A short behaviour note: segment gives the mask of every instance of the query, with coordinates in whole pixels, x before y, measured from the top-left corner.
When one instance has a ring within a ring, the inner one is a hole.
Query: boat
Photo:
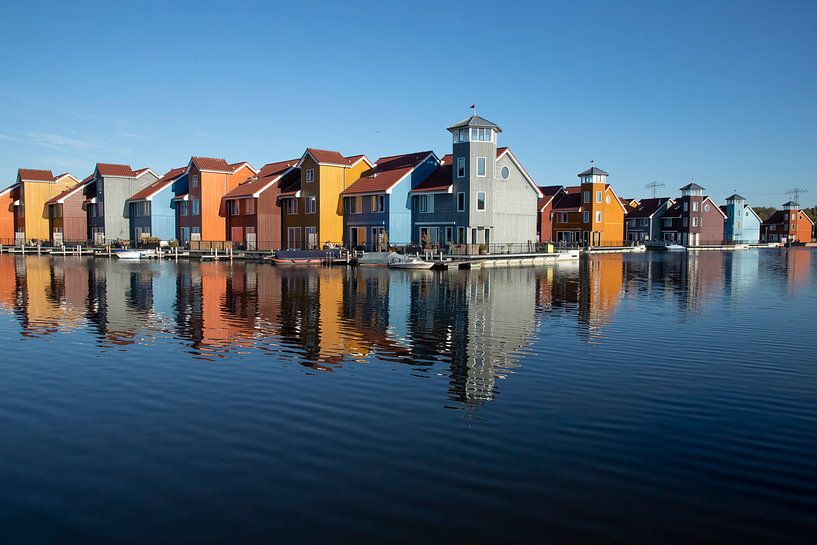
[[[402,257],[398,254],[394,252],[365,252],[356,259],[356,264],[360,266],[386,266],[391,262]]]
[[[681,252],[686,251],[686,247],[676,244],[668,244],[664,245],[663,250],[669,252]]]
[[[434,266],[434,262],[426,261],[418,257],[398,256],[390,260],[388,264],[389,268],[405,270],[429,270]]]
[[[264,258],[278,265],[319,265],[325,263],[336,263],[344,260],[339,249],[332,249],[330,250],[284,250],[276,252],[271,258]]]
[[[137,260],[142,258],[143,252],[138,250],[131,250],[124,249],[120,250],[115,250],[111,253],[120,259],[133,260]]]

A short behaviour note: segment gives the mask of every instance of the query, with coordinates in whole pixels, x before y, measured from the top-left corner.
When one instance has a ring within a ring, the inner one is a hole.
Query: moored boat
[[[271,258],[265,258],[277,265],[319,265],[325,263],[335,263],[343,259],[340,250],[333,249],[331,250],[284,250],[276,252]]]
[[[120,259],[134,260],[138,260],[142,258],[143,252],[138,250],[131,250],[124,249],[120,250],[115,250],[111,253]]]
[[[418,257],[399,257],[389,261],[388,265],[390,268],[408,270],[426,270],[430,269],[434,266],[434,262],[426,261]]]

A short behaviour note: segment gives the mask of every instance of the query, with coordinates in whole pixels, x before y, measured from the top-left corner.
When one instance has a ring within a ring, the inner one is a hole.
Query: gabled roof
[[[607,172],[594,166],[578,174],[579,177],[591,175],[597,175],[610,176]]]
[[[430,158],[439,162],[433,151],[424,151],[384,157],[377,159],[374,167],[362,173],[363,174],[340,194],[344,196],[377,193],[389,193],[392,189],[396,185],[413,171],[417,167]]]
[[[555,186],[539,186],[539,190],[542,196],[538,198],[537,207],[538,211],[542,212],[546,206],[554,200],[558,194],[562,192],[564,188],[560,184]]]
[[[75,185],[61,192],[61,193],[50,199],[44,204],[48,205],[61,204],[69,197],[75,193],[83,189],[93,181],[94,176],[93,173]]]
[[[96,163],[96,170],[101,176],[130,177],[136,177],[136,174],[129,165],[119,164]]]
[[[128,202],[133,201],[150,200],[158,193],[170,185],[180,177],[186,173],[186,167],[179,167],[170,170],[159,179],[127,199]]]
[[[59,181],[65,178],[70,178],[75,184],[80,182],[79,181],[76,177],[69,173],[63,173],[56,176],[55,177],[55,181]]]
[[[186,167],[187,172],[194,165],[199,171],[214,172],[233,174],[245,165],[256,174],[257,172],[248,162],[240,162],[228,164],[226,160],[222,158],[217,158],[193,156]]]
[[[777,210],[766,220],[762,222],[763,225],[776,224],[783,224],[789,221],[785,219],[785,215],[787,211],[781,210]],[[797,210],[798,213],[802,213],[803,217],[813,225],[816,223],[811,219],[805,212],[801,210]]]
[[[288,173],[295,170],[298,159],[293,159],[264,165],[258,173],[248,178],[231,191],[224,196],[224,199],[230,199],[246,197],[258,197],[264,191],[280,180]]]
[[[502,132],[499,126],[477,115],[473,115],[460,121],[449,127],[447,130],[450,131],[468,127],[475,127],[492,128],[498,132]]]
[[[429,193],[450,192],[453,184],[452,178],[453,176],[453,154],[446,154],[440,161],[440,163],[436,170],[411,191],[414,193]]]
[[[300,193],[301,187],[301,175],[296,176],[286,176],[281,182],[281,193],[279,194],[279,198],[297,197]]]
[[[788,202],[783,204],[782,206],[797,207],[799,208],[800,204],[794,201],[790,201]]]
[[[665,205],[669,203],[668,207],[672,205],[673,201],[669,198],[662,197],[660,198],[645,198],[640,201],[637,207],[631,209],[627,215],[628,219],[639,218],[650,218]]]
[[[503,156],[507,154],[511,160],[520,171],[525,179],[531,186],[536,192],[538,197],[542,196],[539,188],[531,177],[508,147],[498,147],[497,150],[497,160]]]
[[[146,168],[139,169],[134,171],[135,176],[138,178],[147,173],[149,173],[156,177],[158,180],[159,176],[155,174],[152,170],[152,169],[146,167]]]
[[[356,164],[361,160],[365,160],[371,167],[375,166],[365,156],[361,154],[345,157],[340,153],[336,151],[316,148],[307,148],[296,166],[300,168],[301,164],[307,156],[311,156],[316,163],[326,165],[338,166],[348,168]]]
[[[701,191],[705,190],[705,188],[695,183],[691,183],[679,188],[680,191],[695,190],[701,190]]]
[[[51,170],[30,169],[22,168],[18,170],[18,181],[54,182],[55,178]]]
[[[18,183],[17,185],[16,183],[9,186],[4,189],[0,190],[0,196],[2,196],[18,187]]]
[[[553,204],[553,210],[570,211],[578,211],[581,206],[581,187],[579,186],[564,187],[562,193],[555,200]]]

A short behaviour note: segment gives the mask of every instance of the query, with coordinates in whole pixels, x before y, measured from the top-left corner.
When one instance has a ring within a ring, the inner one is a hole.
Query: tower
[[[736,193],[726,198],[726,219],[725,238],[726,242],[742,242],[744,238],[743,235],[743,214],[746,204],[747,199]]]
[[[603,237],[603,209],[605,204],[607,179],[608,173],[594,166],[578,174],[581,185],[581,203],[583,230],[582,236],[585,244],[594,245],[599,245]]]

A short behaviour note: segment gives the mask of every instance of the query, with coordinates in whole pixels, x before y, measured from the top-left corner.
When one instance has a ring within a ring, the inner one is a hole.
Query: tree
[[[817,222],[817,205],[814,206],[810,208],[806,208],[802,210],[808,215],[811,220]]]
[[[773,207],[761,207],[752,207],[755,212],[760,218],[763,221],[767,220],[777,209]]]

